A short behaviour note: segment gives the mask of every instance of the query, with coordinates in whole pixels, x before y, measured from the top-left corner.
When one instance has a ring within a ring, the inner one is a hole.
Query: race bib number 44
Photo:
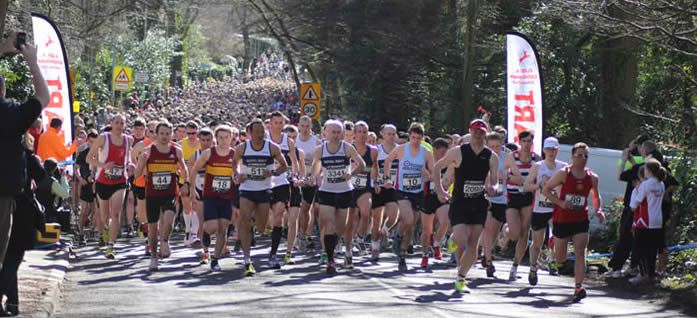
[[[172,181],[172,174],[169,172],[156,172],[152,174],[152,179],[153,189],[158,190],[166,190],[169,188]]]

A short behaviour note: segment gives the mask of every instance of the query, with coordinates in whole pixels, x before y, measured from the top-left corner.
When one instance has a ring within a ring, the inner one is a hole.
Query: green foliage
[[[6,98],[13,99],[20,101],[24,101],[33,95],[33,86],[31,80],[31,74],[27,65],[20,54],[17,54],[11,57],[6,57],[0,60],[0,73],[5,77],[6,83]]]

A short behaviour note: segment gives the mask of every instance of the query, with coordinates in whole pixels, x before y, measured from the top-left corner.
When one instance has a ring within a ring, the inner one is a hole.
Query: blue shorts
[[[223,219],[232,220],[232,199],[208,198],[204,198],[203,202],[204,204],[204,221],[214,220],[219,219]]]
[[[240,190],[240,198],[244,198],[257,204],[270,203],[272,198],[272,189],[267,189],[269,190],[253,191]]]

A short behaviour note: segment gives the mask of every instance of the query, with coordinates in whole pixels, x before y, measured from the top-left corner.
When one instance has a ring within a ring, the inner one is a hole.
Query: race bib
[[[567,201],[571,202],[572,206],[571,205],[571,210],[576,211],[584,211],[585,209],[586,197],[579,195],[570,194],[566,194],[565,201]]]
[[[538,191],[537,195],[538,201],[538,207],[543,208],[552,208],[554,207],[554,203],[547,198],[541,191]]]
[[[195,184],[196,189],[202,190],[203,188],[203,183],[205,179],[205,169],[203,173],[199,172],[197,175],[196,182],[196,186]]]
[[[312,165],[307,165],[305,166],[306,170],[306,178],[308,179],[312,177]]]
[[[351,181],[354,186],[358,188],[363,188],[367,187],[368,181],[368,179],[367,174],[361,174],[363,173],[356,175],[352,176],[352,180]]]
[[[123,172],[124,166],[122,165],[116,165],[110,169],[105,171],[104,176],[105,178],[113,180],[118,180],[122,178],[123,178]]]
[[[403,174],[403,189],[406,191],[413,191],[420,190],[422,187],[422,175],[420,174]]]
[[[249,167],[248,174],[248,179],[255,181],[262,181],[266,179],[264,175],[266,170],[266,167]]]
[[[464,185],[463,186],[463,193],[466,199],[467,198],[475,198],[480,197],[483,195],[484,191],[484,183],[481,181],[465,181]]]
[[[220,193],[226,193],[230,191],[231,185],[232,180],[230,176],[213,176],[211,187],[213,191],[213,192]]]
[[[153,189],[158,190],[168,190],[172,181],[172,176],[171,172],[154,172],[152,175],[152,181]]]
[[[330,183],[340,183],[345,181],[345,169],[343,168],[332,168],[326,170],[327,174],[327,181]]]

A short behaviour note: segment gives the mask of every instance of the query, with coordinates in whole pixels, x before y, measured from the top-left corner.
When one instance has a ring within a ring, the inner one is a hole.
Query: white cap
[[[544,148],[551,148],[558,149],[559,147],[559,143],[556,137],[548,137],[544,140],[543,147]]]

